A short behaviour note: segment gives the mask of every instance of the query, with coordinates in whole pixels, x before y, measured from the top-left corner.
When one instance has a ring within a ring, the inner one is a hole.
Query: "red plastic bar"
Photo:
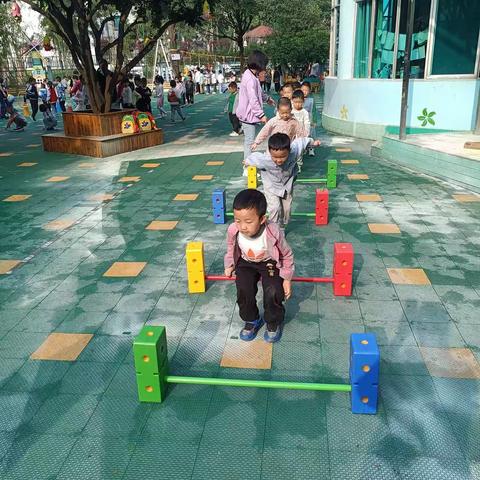
[[[333,283],[335,279],[327,277],[293,277],[291,281],[297,282],[320,283]],[[206,280],[217,281],[234,281],[237,277],[227,277],[223,275],[206,275],[205,278]]]

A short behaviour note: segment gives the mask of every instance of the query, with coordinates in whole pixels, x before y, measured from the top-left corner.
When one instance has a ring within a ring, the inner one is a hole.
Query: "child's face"
[[[235,93],[237,90],[237,88],[231,87],[228,88],[228,89],[230,93]]]
[[[261,225],[265,223],[266,219],[266,215],[260,216],[255,208],[251,208],[249,209],[233,210],[235,223],[241,233],[248,237],[253,237],[260,231]]]
[[[294,109],[300,111],[298,110],[302,110],[304,102],[305,101],[301,98],[297,97],[297,98],[292,99],[292,104]]]
[[[291,101],[293,93],[293,88],[290,86],[286,86],[288,87],[283,87],[282,92],[282,96],[285,97],[289,98]]]
[[[303,93],[305,98],[308,97],[308,96],[310,92],[310,88],[308,86],[304,85],[300,87],[302,88],[301,89]]]
[[[291,117],[291,108],[287,107],[289,106],[281,105],[278,109],[278,114],[281,119],[286,121],[287,120]]]
[[[280,150],[270,149],[269,152],[271,156],[273,162],[278,166],[279,166],[283,165],[286,161],[288,157],[289,153],[289,149]]]

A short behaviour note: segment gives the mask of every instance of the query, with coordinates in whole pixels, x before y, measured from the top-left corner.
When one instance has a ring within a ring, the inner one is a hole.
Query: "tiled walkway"
[[[245,182],[240,176],[241,140],[231,139],[219,96],[198,101],[185,125],[166,126],[166,146],[103,160],[41,152],[40,125],[30,126],[25,133],[0,133],[0,476],[1,480],[187,479],[232,480],[263,479],[376,479],[455,480],[480,479],[480,295],[480,202],[453,187],[370,158],[365,143],[323,134],[324,145],[313,160],[307,157],[303,176],[319,176],[330,157],[339,160],[339,187],[331,192],[330,224],[320,228],[303,219],[290,222],[287,238],[294,249],[297,275],[330,274],[334,241],[352,241],[356,252],[354,294],[348,299],[333,296],[329,285],[296,284],[282,340],[267,352],[267,369],[220,367],[221,360],[238,347],[239,320],[232,283],[210,284],[206,295],[187,294],[184,252],[188,240],[204,240],[209,272],[221,273],[226,227],[211,223],[210,196],[214,187],[226,186],[230,202]],[[190,386],[172,387],[164,404],[138,404],[132,353],[132,340],[145,323],[167,326],[171,372],[175,374],[347,382],[349,333],[366,331],[376,333],[381,350],[380,406],[377,416],[351,415],[348,394]],[[313,208],[315,186],[303,184],[296,187],[294,208],[305,212]],[[129,262],[126,277],[104,276],[116,262]],[[171,230],[153,230],[152,221],[177,222]],[[38,359],[52,354],[72,357],[66,361]],[[54,344],[68,338],[71,343],[59,353]],[[175,200],[177,194],[196,194],[196,200]],[[213,180],[191,180],[196,175],[213,175]],[[48,348],[38,349],[48,339]]]

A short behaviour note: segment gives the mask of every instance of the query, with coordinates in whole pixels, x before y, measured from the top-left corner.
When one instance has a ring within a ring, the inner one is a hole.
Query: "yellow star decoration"
[[[346,106],[344,104],[340,110],[340,116],[342,120],[347,120],[348,118],[348,110]]]

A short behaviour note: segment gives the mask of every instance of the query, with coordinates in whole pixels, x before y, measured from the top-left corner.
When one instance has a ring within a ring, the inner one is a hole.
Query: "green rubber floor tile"
[[[331,449],[352,452],[362,452],[366,453],[378,450],[386,440],[390,434],[390,432],[385,414],[380,412],[375,415],[356,415],[345,409],[327,406],[327,426],[329,445]]]
[[[99,400],[97,396],[74,395],[64,394],[54,394],[45,401],[29,423],[24,426],[24,431],[35,432],[45,434],[60,434],[71,435],[82,431],[95,409]]]
[[[128,464],[135,449],[135,442],[126,438],[118,437],[113,442],[111,437],[80,437],[70,452],[63,465],[56,479],[59,480],[92,480],[121,479],[125,472]]]
[[[258,447],[253,447],[243,446],[241,450],[242,454],[238,456],[239,450],[237,445],[219,445],[212,448],[212,445],[206,444],[201,444],[198,451],[192,478],[192,480],[224,480],[227,478],[237,478],[247,480],[260,480],[260,476],[262,461],[262,449]],[[248,461],[244,460],[248,457]]]
[[[104,396],[98,404],[94,412],[83,431],[84,435],[91,436],[107,435],[118,436],[123,436],[127,435],[134,436],[139,434],[144,426],[152,405],[147,403],[139,403],[136,398],[123,397],[119,398],[108,396]]]
[[[474,349],[480,352],[480,333],[479,329],[477,325],[463,324],[458,324],[457,327],[465,342],[469,347]]]
[[[4,387],[4,391],[29,391],[42,390],[44,391],[55,390],[63,377],[70,366],[69,362],[45,361],[27,360]]]
[[[48,335],[47,333],[14,332],[10,330],[0,341],[0,358],[27,358],[41,345]]]
[[[126,335],[130,335],[134,336],[138,334],[148,318],[148,314],[144,313],[119,313],[111,312],[107,317],[98,330],[97,333],[101,335],[115,335],[119,336]]]
[[[375,321],[396,322],[407,321],[401,304],[397,301],[370,301],[360,300],[360,307],[364,321],[366,322]]]
[[[358,301],[347,299],[341,297],[337,297],[332,300],[324,299],[326,300],[320,300],[318,305],[320,318],[333,319],[339,319],[360,320],[362,319]]]
[[[417,346],[381,346],[381,372],[385,374],[400,375],[429,375],[428,369],[427,369],[422,356]]]
[[[1,364],[0,375],[0,389],[4,385],[10,381],[10,380],[20,368],[21,368],[25,361],[24,359],[2,359],[0,363]]]
[[[115,293],[104,292],[100,293],[94,293],[88,294],[78,303],[77,308],[78,308],[86,312],[102,312],[109,311],[114,308],[119,301],[122,296],[122,293]]]
[[[423,285],[399,285],[395,285],[395,289],[399,299],[402,301],[432,302],[438,302],[438,296],[433,286]]]
[[[161,448],[148,437],[139,441],[123,478],[125,480],[156,480],[160,478],[164,478],[170,480],[181,480],[190,479],[192,475],[196,459],[198,445],[185,443],[180,445],[165,443]]]
[[[322,344],[326,343],[341,344],[350,344],[350,335],[353,333],[364,333],[364,324],[360,321],[345,319],[336,319],[324,318],[320,320],[320,332]]]
[[[465,343],[456,326],[453,322],[447,323],[436,323],[417,322],[411,323],[411,327],[419,346],[436,347],[464,347]]]
[[[469,300],[463,304],[462,302],[456,303],[444,302],[444,305],[448,313],[453,320],[461,325],[462,323],[480,325],[480,315],[477,314],[480,310],[480,300]]]
[[[68,314],[70,310],[44,310],[37,307],[32,310],[29,314],[12,328],[12,331],[31,332],[41,333],[44,332],[49,333],[55,330]]]
[[[14,440],[15,436],[15,432],[0,432],[0,460],[5,456],[8,450],[11,446]]]
[[[282,341],[274,345],[272,359],[272,370],[285,370],[302,371],[314,374],[321,375],[323,371],[322,354],[322,349],[320,343],[292,342]]]
[[[80,309],[72,309],[62,322],[58,326],[55,331],[65,333],[95,333],[105,320],[108,314],[107,312],[85,312]]]
[[[480,419],[478,411],[473,410],[469,413],[448,412],[448,417],[456,439],[467,459],[474,459],[480,462]]]
[[[220,363],[226,339],[225,337],[205,337],[183,337],[181,340],[175,355],[171,364],[172,368],[179,367],[194,369],[217,369]]]
[[[291,317],[287,316],[284,325],[282,337],[284,341],[291,342],[289,341],[307,342],[309,341],[316,342],[320,341],[319,317],[315,314],[309,313],[298,313]]]
[[[119,313],[130,312],[150,312],[154,307],[158,300],[159,293],[155,294],[124,294],[120,300],[116,305],[114,311]]]
[[[223,444],[242,446],[263,446],[265,429],[266,405],[252,402],[235,402],[229,401],[221,402],[220,401],[211,403],[206,420],[201,442],[215,446],[221,438]]]
[[[480,390],[478,380],[461,379],[433,378],[433,384],[443,407],[449,412],[454,413],[465,413],[469,415],[473,412],[478,411],[480,406]]]
[[[82,352],[78,358],[78,362],[122,362],[128,353],[131,347],[133,338],[130,335],[126,336],[121,336],[101,335],[97,334],[92,339],[87,346]]]
[[[328,450],[314,450],[287,448],[278,448],[266,446],[263,451],[261,480],[294,480],[325,479],[330,478],[330,472],[328,454]]]
[[[354,283],[354,289],[358,298],[361,301],[365,300],[370,301],[393,301],[398,299],[395,289],[392,284],[384,282],[386,283],[379,283],[369,284],[363,285]]]
[[[112,381],[104,394],[109,396],[138,398],[136,375],[134,364],[133,355],[129,363],[124,363],[120,366],[112,380]]]
[[[3,307],[0,311],[0,332],[6,332],[10,330],[17,324],[29,313],[29,309],[22,310],[8,309],[3,309]]]
[[[54,291],[48,295],[42,302],[38,304],[41,309],[50,310],[71,309],[77,306],[80,301],[82,297],[81,295],[67,295],[63,292]]]
[[[118,369],[118,364],[106,363],[78,362],[72,365],[61,381],[59,393],[68,393],[82,395],[92,395],[104,393]]]
[[[424,456],[410,457],[406,459],[399,458],[398,461],[400,468],[401,478],[407,480],[429,479],[442,480],[477,480],[471,475],[468,461],[461,458],[445,458],[441,459]]]
[[[322,343],[322,359],[324,367],[324,376],[329,377],[337,377],[342,380],[347,381],[349,377],[349,367],[350,349],[349,345],[341,344],[334,344]],[[344,383],[343,381],[338,383]]]
[[[330,450],[330,467],[332,480],[401,480],[399,469],[395,457],[388,457],[380,453],[374,454],[356,453],[350,452],[347,456],[344,451]]]
[[[452,320],[445,308],[440,301],[434,302],[428,302],[408,301],[409,300],[401,302],[407,318],[410,322],[428,322],[435,323],[440,322],[447,323],[452,321]]]
[[[34,394],[15,392],[2,392],[0,394],[0,410],[2,414],[0,417],[0,431],[14,431],[29,421],[40,407],[44,396]]]
[[[380,346],[392,345],[399,346],[416,346],[417,343],[410,326],[408,322],[384,320],[378,320],[376,321],[365,321],[365,332],[369,333],[373,333],[376,335],[377,343]]]
[[[62,436],[40,435],[34,434],[32,435],[23,435],[16,438],[7,454],[0,463],[0,473],[2,480],[23,480],[28,479],[49,480],[55,477],[69,452],[75,442],[75,438],[66,436]]]

